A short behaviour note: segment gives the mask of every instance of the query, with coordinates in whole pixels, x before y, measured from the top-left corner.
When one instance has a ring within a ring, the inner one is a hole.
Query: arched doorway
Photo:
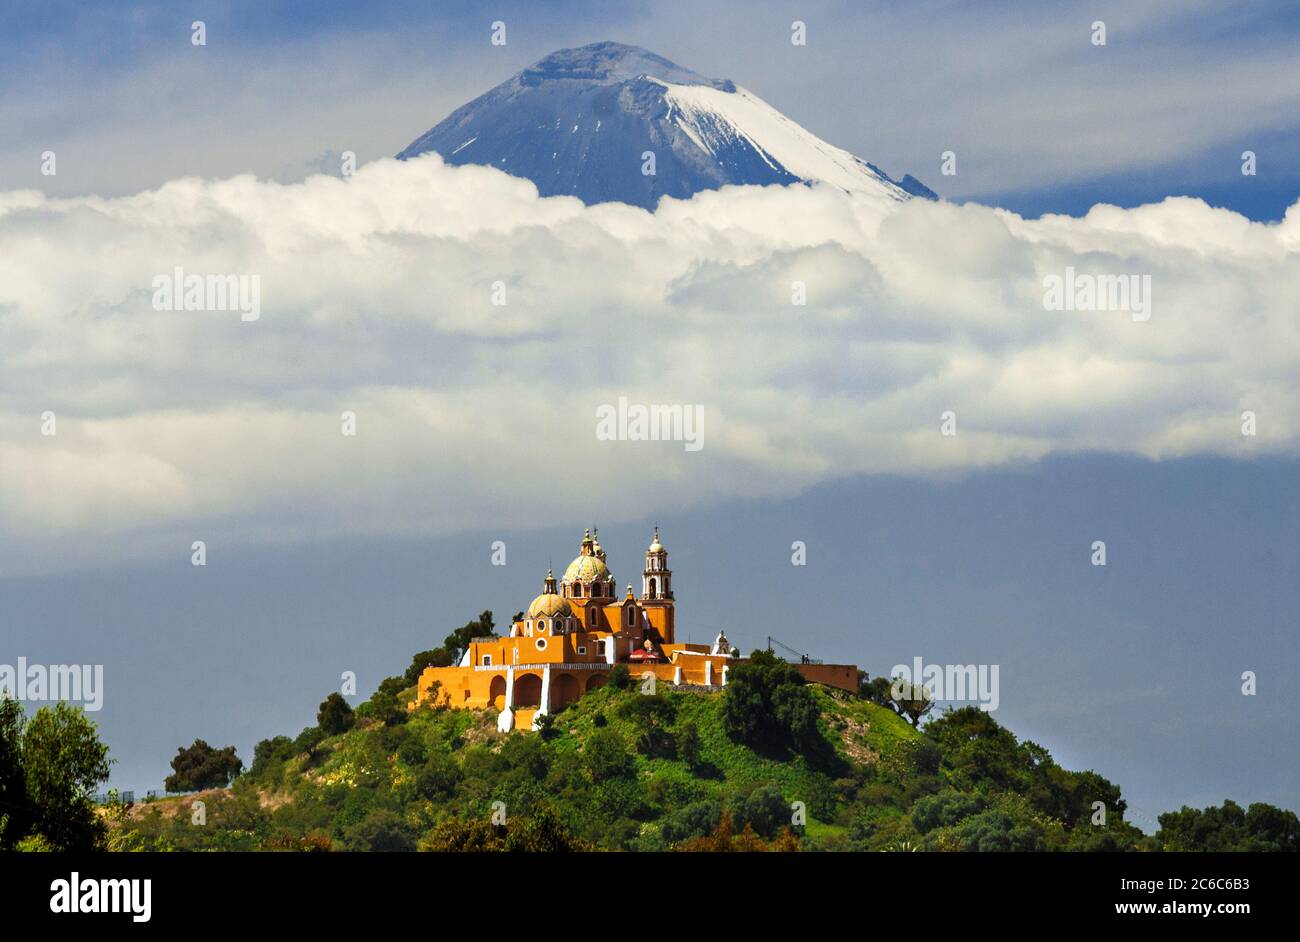
[[[556,709],[560,709],[576,701],[581,696],[581,689],[576,678],[570,674],[561,674],[553,677],[551,688],[552,704]]]
[[[516,675],[514,686],[514,707],[519,708],[540,707],[542,683],[541,678],[535,674]]]
[[[505,704],[506,682],[504,676],[498,675],[493,677],[490,684],[489,699],[489,705],[498,710],[504,709]]]
[[[602,674],[593,674],[587,681],[586,689],[588,692],[599,689],[605,685],[607,680],[606,676]]]

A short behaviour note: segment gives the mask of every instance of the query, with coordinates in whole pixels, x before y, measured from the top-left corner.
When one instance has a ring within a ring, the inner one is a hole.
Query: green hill
[[[558,713],[539,734],[496,732],[495,712],[422,708],[410,714],[393,707],[411,695],[391,684],[352,714],[328,722],[351,727],[329,736],[318,727],[258,743],[252,767],[228,789],[136,806],[115,816],[110,845],[119,849],[553,849],[668,850],[674,849],[945,850],[1159,849],[1160,843],[1125,822],[1119,789],[1095,773],[1063,771],[1039,745],[1020,741],[975,707],[935,717],[919,731],[891,709],[852,695],[812,685],[759,691],[740,671],[723,693],[604,687]],[[770,728],[755,726],[738,737],[737,723],[770,720]],[[194,824],[194,798],[204,801],[204,823]],[[1098,807],[1105,808],[1105,823],[1095,823]]]

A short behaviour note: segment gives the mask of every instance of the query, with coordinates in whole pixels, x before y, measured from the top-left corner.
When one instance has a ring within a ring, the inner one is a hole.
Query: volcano
[[[572,195],[589,204],[617,201],[653,210],[662,196],[688,198],[697,192],[729,185],[778,185],[823,183],[889,203],[917,197],[936,198],[934,193],[909,175],[897,182],[876,166],[817,137],[750,92],[729,80],[709,79],[642,48],[608,41],[553,53],[452,113],[396,156],[406,160],[435,150],[447,163],[487,165],[534,182],[542,196]]]

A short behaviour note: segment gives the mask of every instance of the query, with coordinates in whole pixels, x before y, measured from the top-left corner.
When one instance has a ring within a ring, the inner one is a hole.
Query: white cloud
[[[998,209],[914,201],[893,212],[829,188],[735,188],[664,203],[655,215],[620,205],[537,198],[533,185],[486,168],[447,168],[435,155],[412,162],[376,161],[347,181],[317,175],[300,184],[184,179],[132,197],[51,199],[29,191],[0,194],[0,568],[13,571],[161,551],[187,555],[190,541],[303,540],[343,533],[423,533],[625,517],[728,497],[788,494],[826,479],[863,472],[948,473],[1033,460],[1050,453],[1098,449],[1152,457],[1294,452],[1300,442],[1300,203],[1277,225],[1257,224],[1186,198],[1130,210],[1099,206],[1086,217],[1027,221]],[[622,395],[634,402],[703,404],[706,448],[691,454],[678,443],[596,441],[595,408]],[[1154,300],[1150,322],[1134,322],[1126,313],[1044,311],[1042,279],[1072,266],[1081,273],[1150,274]],[[155,312],[150,281],[178,266],[191,273],[256,274],[261,278],[262,319],[245,324],[236,312]],[[1239,434],[1243,409],[1258,413],[1258,437]],[[939,435],[942,411],[958,413],[958,436]],[[357,412],[359,435],[340,435],[341,411]],[[807,283],[808,306],[791,305],[791,282]],[[40,415],[57,413],[58,436],[42,437]],[[490,303],[495,281],[506,284],[506,306]]]

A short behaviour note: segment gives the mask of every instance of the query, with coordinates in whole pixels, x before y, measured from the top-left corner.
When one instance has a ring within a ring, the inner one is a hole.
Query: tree
[[[380,689],[395,693],[417,684],[420,676],[426,667],[445,667],[458,665],[473,638],[484,637],[496,637],[493,612],[485,610],[475,619],[448,634],[440,647],[417,653],[403,675],[385,680]],[[523,612],[515,616],[515,621],[523,620]],[[384,685],[390,684],[391,690]]]
[[[804,685],[786,682],[779,685],[773,690],[771,700],[777,725],[799,751],[808,751],[816,745],[819,737],[817,721],[820,712],[815,700]]]
[[[637,750],[645,756],[671,758],[676,754],[676,743],[668,728],[675,719],[675,708],[671,701],[659,695],[640,695],[626,701],[618,708],[619,715],[632,721],[636,729],[635,742]]]
[[[608,679],[608,686],[616,690],[625,690],[630,688],[632,684],[631,676],[627,665],[623,664],[617,664],[610,672]]]
[[[547,853],[589,851],[596,849],[593,845],[572,835],[549,806],[541,805],[526,817],[512,817],[507,825],[496,825],[483,818],[464,820],[453,818],[444,819],[418,841],[418,850],[437,852],[493,852],[510,851],[530,853]]]
[[[0,850],[11,849],[28,834],[34,823],[33,808],[28,804],[26,778],[21,759],[22,734],[27,719],[22,704],[8,696],[6,691],[0,691]]]
[[[548,742],[556,738],[561,734],[556,715],[552,713],[536,714],[534,720],[534,728],[540,740]]]
[[[79,709],[62,702],[39,709],[22,730],[20,761],[26,784],[27,803],[35,815],[33,829],[53,850],[78,851],[99,849],[104,843],[105,826],[95,813],[91,797],[95,788],[108,779],[111,763],[107,748],[99,739],[96,725]]]
[[[244,763],[237,757],[234,745],[219,750],[215,749],[199,738],[189,748],[179,748],[171,763],[173,774],[167,777],[164,783],[165,790],[175,792],[194,791],[212,788],[226,788],[241,771]]]
[[[337,735],[346,731],[355,725],[355,719],[353,709],[339,692],[332,692],[319,706],[317,717],[317,723],[320,729],[328,736]]]
[[[426,667],[441,667],[452,666],[451,656],[445,647],[420,652],[413,656],[411,665],[407,669],[403,677],[405,687],[409,687],[417,684],[420,676]]]
[[[489,610],[484,610],[478,618],[467,623],[447,636],[443,643],[443,647],[449,656],[451,664],[458,664],[473,638],[482,637],[495,637],[493,613]]]
[[[914,727],[919,726],[920,720],[933,709],[934,702],[929,692],[921,682],[912,682],[900,677],[895,679],[891,685],[891,700],[897,712],[908,719]]]
[[[724,728],[734,740],[753,746],[792,747],[805,753],[821,744],[817,727],[818,707],[802,676],[797,669],[769,651],[754,651],[748,662],[738,664],[730,673],[723,697],[722,719]]]
[[[255,746],[251,768],[247,774],[251,781],[266,781],[272,770],[276,770],[275,775],[279,775],[278,768],[295,755],[293,740],[286,736],[280,735],[257,742]]]
[[[688,840],[679,845],[680,849],[692,852],[755,852],[769,850],[769,845],[756,835],[751,825],[747,823],[739,835],[735,835],[733,821],[729,812],[724,812],[717,826],[709,836]],[[781,841],[781,849],[788,849],[789,841]]]
[[[885,677],[870,678],[866,671],[858,670],[858,693],[861,698],[899,713],[898,707],[891,698],[891,681]]]
[[[357,719],[367,718],[380,720],[385,726],[392,727],[403,724],[408,720],[410,715],[405,706],[392,691],[381,684],[379,689],[354,712]]]
[[[781,829],[776,838],[769,847],[771,851],[784,853],[798,852],[802,849],[800,841],[790,825],[785,825]]]
[[[1172,851],[1220,851],[1229,852],[1252,851],[1300,851],[1300,822],[1294,812],[1263,803],[1251,804],[1247,810],[1228,799],[1221,807],[1208,807],[1202,810],[1184,806],[1181,810],[1158,815],[1160,829],[1155,836],[1163,848]]]
[[[532,853],[555,853],[589,851],[595,847],[571,835],[554,811],[548,805],[541,805],[529,815],[521,820],[516,819],[508,824],[504,850]]]
[[[683,721],[677,726],[676,739],[678,757],[691,769],[695,770],[700,766],[702,755],[702,741],[696,724],[690,721]]]
[[[440,822],[418,841],[418,850],[438,853],[491,852],[503,850],[507,829],[504,825],[495,825],[482,818],[477,818],[466,821],[455,818],[447,818]]]
[[[952,847],[967,851],[986,852],[1033,852],[1046,850],[1042,823],[1024,809],[1014,805],[989,809],[966,818],[952,830]]]

